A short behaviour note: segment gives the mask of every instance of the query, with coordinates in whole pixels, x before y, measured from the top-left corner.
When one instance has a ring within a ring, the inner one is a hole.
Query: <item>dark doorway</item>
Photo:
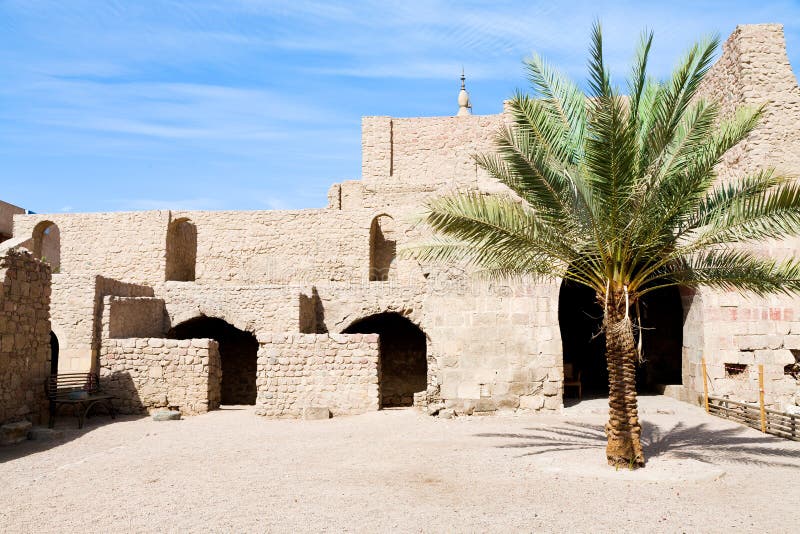
[[[640,304],[640,312],[642,324],[642,351],[643,361],[638,370],[637,379],[639,390],[661,393],[665,385],[682,384],[682,357],[683,307],[679,289],[675,286],[656,290],[645,295]]]
[[[604,396],[608,394],[608,375],[605,356],[605,337],[601,331],[602,325],[603,310],[597,301],[595,291],[586,286],[565,280],[562,284],[559,296],[559,308],[558,312],[565,372],[571,367],[573,378],[577,379],[579,374],[584,396]]]
[[[380,337],[379,383],[381,407],[413,406],[413,394],[427,389],[427,374],[426,337],[423,331],[408,319],[396,313],[380,313],[357,321],[350,325],[343,333],[377,333]]]
[[[229,405],[234,404],[255,405],[257,391],[256,384],[258,341],[253,334],[238,329],[221,319],[205,317],[199,317],[187,321],[172,328],[168,333],[167,337],[175,339],[186,339],[209,338],[216,340],[219,344],[219,350],[222,370],[221,389],[221,404]]]
[[[51,331],[50,334],[50,375],[58,374],[59,354],[59,342],[57,337],[55,333]]]
[[[565,375],[570,367],[574,378],[579,374],[585,396],[604,396],[608,394],[608,374],[605,355],[605,336],[602,332],[603,309],[598,302],[594,289],[569,281],[563,281],[559,297],[559,322],[562,341]],[[681,383],[682,342],[683,316],[681,297],[678,288],[665,288],[646,294],[640,302],[641,327],[643,360],[637,369],[637,389],[641,392],[662,392],[664,385]]]

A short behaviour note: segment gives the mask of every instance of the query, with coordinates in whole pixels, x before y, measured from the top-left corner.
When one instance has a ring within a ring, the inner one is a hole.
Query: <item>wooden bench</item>
[[[49,403],[49,427],[53,428],[58,410],[60,405],[72,405],[74,416],[78,417],[78,429],[82,428],[85,419],[89,412],[96,404],[101,403],[105,405],[113,420],[116,415],[112,401],[114,396],[103,393],[100,388],[98,375],[93,373],[66,373],[50,375],[45,382],[45,390]]]

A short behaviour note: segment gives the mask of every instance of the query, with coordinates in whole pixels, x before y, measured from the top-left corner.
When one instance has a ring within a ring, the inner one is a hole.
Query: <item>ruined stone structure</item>
[[[49,315],[50,291],[50,269],[48,265],[35,260],[25,251],[9,250],[0,243],[0,425],[24,419],[39,420],[44,406],[43,382],[49,371],[50,346],[49,341],[50,324]]]
[[[14,215],[12,245],[26,248],[53,268],[51,315],[60,371],[99,370],[104,386],[119,396],[123,412],[170,406],[192,415],[226,404],[255,404],[257,413],[272,417],[298,417],[308,407],[326,407],[335,415],[413,404],[442,403],[460,413],[525,410],[558,410],[563,404],[564,367],[579,372],[587,389],[603,390],[605,363],[599,356],[593,296],[563,284],[483,284],[460,268],[425,265],[396,257],[399,248],[426,238],[426,229],[416,221],[426,199],[456,189],[495,193],[505,189],[477,167],[471,155],[492,150],[495,133],[504,116],[474,116],[464,112],[458,116],[425,118],[365,117],[362,123],[362,177],[331,186],[328,208],[291,211],[153,211],[126,213]],[[646,335],[641,385],[695,402],[702,389],[700,359],[706,358],[713,392],[746,398],[755,394],[755,363],[765,364],[768,381],[767,402],[774,407],[793,402],[799,385],[786,371],[800,355],[800,307],[795,297],[745,298],[732,293],[675,291],[656,294],[643,306],[644,322],[660,327]],[[720,170],[721,179],[765,165],[800,176],[800,90],[789,65],[779,24],[737,27],[702,90],[729,110],[741,104],[769,104],[761,128],[730,155]],[[777,256],[797,253],[800,242],[764,244],[763,252]],[[470,100],[460,97],[463,110]]]

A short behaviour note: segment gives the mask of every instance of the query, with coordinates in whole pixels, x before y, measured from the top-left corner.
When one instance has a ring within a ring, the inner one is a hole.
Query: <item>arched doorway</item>
[[[380,338],[379,383],[381,407],[412,406],[414,393],[427,390],[427,345],[425,333],[410,320],[397,313],[381,313],[355,321],[342,333],[378,333]]]
[[[586,286],[569,281],[563,281],[559,296],[559,322],[562,341],[565,376],[571,367],[573,379],[580,376],[584,396],[606,396],[608,392],[608,374],[605,355],[605,336],[602,331],[603,310],[594,291]],[[640,302],[641,327],[643,360],[637,369],[637,387],[640,392],[662,392],[664,385],[681,383],[683,312],[679,289],[670,287],[654,291],[645,295]]]
[[[51,221],[42,221],[35,226],[33,233],[33,253],[34,257],[50,264],[53,273],[60,273],[60,231],[57,225]]]
[[[51,331],[50,334],[50,362],[49,369],[51,375],[58,374],[59,356],[59,342],[57,337],[55,333]]]
[[[174,327],[168,332],[167,337],[175,339],[186,339],[209,338],[216,340],[219,344],[219,350],[222,370],[221,389],[221,404],[230,405],[235,404],[254,405],[256,400],[256,381],[258,342],[253,334],[238,329],[220,318],[198,317],[184,322]]]
[[[181,218],[170,223],[167,234],[166,253],[166,266],[165,281],[194,281],[196,274],[197,234],[197,228],[189,219]]]

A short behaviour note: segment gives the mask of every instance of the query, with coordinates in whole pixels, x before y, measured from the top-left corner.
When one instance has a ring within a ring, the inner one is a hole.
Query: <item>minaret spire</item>
[[[461,88],[458,95],[458,101],[459,109],[456,116],[464,116],[472,114],[472,107],[470,101],[469,95],[465,87],[465,78],[464,69],[462,65],[462,73],[460,78],[461,82]]]

